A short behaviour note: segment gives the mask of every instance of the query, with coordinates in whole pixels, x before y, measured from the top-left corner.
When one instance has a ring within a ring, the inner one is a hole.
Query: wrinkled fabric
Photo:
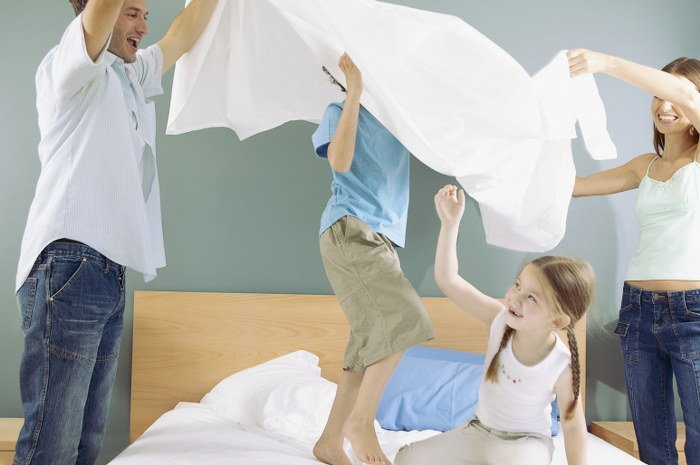
[[[587,149],[596,160],[617,156],[605,128],[605,113],[592,76],[569,78],[565,54],[561,53],[533,78],[503,50],[459,18],[371,0],[220,0],[210,23],[195,47],[177,63],[167,133],[174,134],[210,127],[230,127],[242,139],[292,120],[318,121],[328,103],[344,99],[342,94],[320,69],[324,64],[341,84],[345,81],[336,60],[346,50],[363,74],[362,104],[419,160],[440,173],[457,177],[464,188],[480,205],[487,243],[518,250],[541,251],[552,249],[563,236],[574,179],[574,168],[570,140],[576,136],[575,124],[578,119]]]

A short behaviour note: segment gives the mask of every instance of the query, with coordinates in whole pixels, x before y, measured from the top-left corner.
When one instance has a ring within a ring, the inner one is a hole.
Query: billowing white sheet
[[[365,89],[361,101],[417,158],[436,171],[457,177],[463,187],[480,205],[488,243],[519,250],[544,251],[553,248],[563,236],[574,177],[570,140],[576,136],[575,123],[579,119],[588,150],[595,159],[614,158],[617,153],[606,131],[604,110],[591,75],[570,79],[565,56],[561,52],[552,63],[533,78],[503,50],[459,18],[372,0],[220,0],[212,20],[194,48],[177,63],[167,132],[171,135],[208,127],[230,127],[242,139],[292,120],[318,121],[328,103],[344,99],[342,94],[320,70],[324,64],[340,82],[344,81],[336,60],[346,50],[362,71]]]

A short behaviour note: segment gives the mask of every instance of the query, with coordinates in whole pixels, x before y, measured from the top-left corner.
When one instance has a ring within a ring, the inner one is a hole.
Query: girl
[[[685,454],[689,465],[700,465],[700,323],[700,170],[697,128],[700,124],[700,60],[680,58],[666,65],[661,71],[614,57],[578,48],[568,53],[571,75],[600,72],[620,79],[652,94],[651,110],[654,127],[654,153],[644,154],[616,168],[576,179],[573,196],[603,195],[639,188],[637,210],[640,227],[640,243],[627,271],[618,325],[615,332],[620,336],[630,406],[642,461],[654,465],[678,463],[676,445],[676,423],[672,382],[675,374],[686,430]]]
[[[434,337],[434,333],[425,308],[416,291],[402,273],[396,248],[404,245],[409,197],[409,152],[389,131],[360,104],[362,89],[362,75],[348,55],[344,53],[338,63],[345,76],[347,85],[345,102],[330,104],[312,138],[317,155],[328,159],[332,172],[332,194],[322,215],[319,235],[322,260],[330,283],[349,321],[351,332],[345,355],[344,366],[328,421],[313,451],[316,458],[331,465],[352,465],[343,449],[344,438],[348,439],[357,458],[364,463],[388,465],[389,461],[381,450],[374,428],[374,421],[380,397],[404,350]]]
[[[436,253],[435,278],[440,289],[462,309],[481,320],[489,330],[489,341],[486,356],[486,370],[481,383],[475,417],[454,430],[402,448],[395,459],[395,465],[468,465],[489,464],[493,465],[522,464],[525,456],[529,465],[548,465],[552,460],[553,444],[550,434],[550,405],[555,395],[563,415],[562,426],[569,465],[584,465],[586,461],[586,426],[580,398],[580,366],[574,327],[592,301],[594,290],[594,277],[591,265],[579,259],[547,256],[531,261],[524,266],[502,300],[486,296],[458,275],[456,247],[459,224],[465,208],[465,193],[453,186],[444,186],[435,197],[435,205],[442,224]],[[569,349],[554,330],[566,329]]]

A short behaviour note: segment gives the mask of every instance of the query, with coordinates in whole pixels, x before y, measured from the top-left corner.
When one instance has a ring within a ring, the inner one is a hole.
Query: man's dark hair
[[[339,82],[338,82],[325,66],[322,66],[322,71],[327,75],[328,75],[332,83],[339,86],[342,92],[346,93],[346,88]]]
[[[80,14],[85,8],[88,1],[89,0],[69,0],[75,12],[76,16]]]

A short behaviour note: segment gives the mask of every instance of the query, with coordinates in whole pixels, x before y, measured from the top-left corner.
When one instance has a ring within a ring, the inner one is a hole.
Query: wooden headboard
[[[133,443],[157,418],[181,401],[198,402],[218,382],[233,373],[296,350],[304,349],[319,356],[323,376],[335,382],[339,378],[349,328],[335,296],[316,295],[247,294],[136,291],[134,302],[130,436]],[[446,298],[423,298],[438,337],[424,345],[481,353],[486,352],[487,334],[482,322],[465,314]],[[585,320],[576,325],[582,365],[582,399],[585,393]]]

